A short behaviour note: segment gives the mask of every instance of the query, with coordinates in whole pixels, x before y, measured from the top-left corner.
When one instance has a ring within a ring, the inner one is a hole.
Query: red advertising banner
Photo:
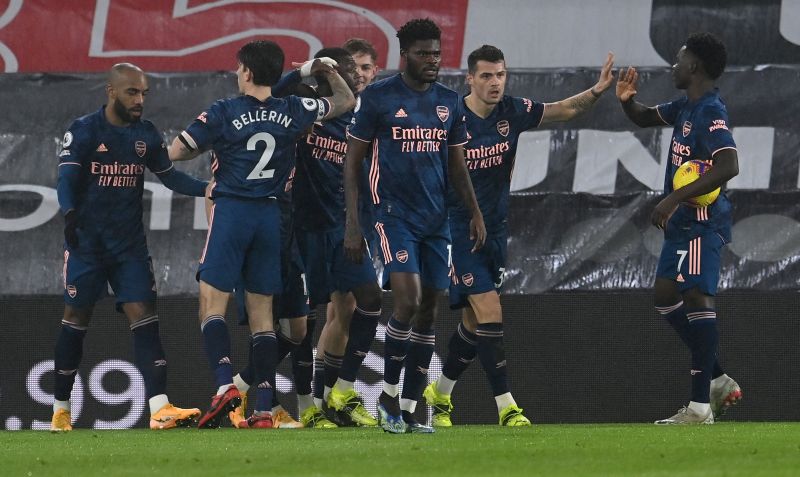
[[[235,53],[242,44],[252,39],[268,39],[278,42],[285,49],[287,62],[307,59],[324,46],[337,46],[352,37],[365,38],[373,43],[379,55],[379,65],[384,68],[397,68],[399,64],[399,46],[395,35],[398,28],[411,18],[430,17],[442,28],[443,67],[459,68],[461,58],[468,0],[439,1],[409,0],[398,2],[375,0],[338,1],[334,0],[281,1],[275,0],[236,1],[232,0],[71,0],[64,2],[41,0],[0,0],[0,72],[77,72],[104,71],[116,62],[130,61],[149,71],[199,71],[232,70],[236,68]]]

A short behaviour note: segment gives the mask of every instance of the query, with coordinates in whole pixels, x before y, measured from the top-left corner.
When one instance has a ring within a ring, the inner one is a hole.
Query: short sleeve
[[[373,90],[368,86],[357,98],[354,114],[350,125],[347,130],[347,135],[364,142],[371,142],[375,136],[379,123],[379,119],[380,113],[378,107],[378,102]]]
[[[448,146],[456,146],[466,144],[468,140],[466,125],[466,118],[463,103],[458,97],[455,103],[453,122],[448,133]]]
[[[223,133],[224,119],[224,106],[222,101],[217,101],[199,115],[186,129],[182,134],[183,138],[187,141],[190,146],[197,150],[202,151],[210,149],[211,147]]]
[[[724,109],[717,106],[707,106],[702,113],[702,123],[699,125],[702,129],[700,145],[702,154],[708,158],[712,158],[715,153],[724,149],[736,149],[736,145],[728,125],[728,116]]]
[[[682,98],[671,102],[660,104],[656,106],[656,111],[661,120],[667,125],[673,126],[680,110],[686,102],[686,98]]]
[[[515,108],[515,123],[518,124],[518,130],[525,131],[539,126],[542,120],[545,107],[543,103],[537,102],[528,98],[516,97],[513,100]]]

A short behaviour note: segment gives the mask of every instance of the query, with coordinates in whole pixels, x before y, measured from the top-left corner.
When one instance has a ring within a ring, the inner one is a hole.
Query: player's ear
[[[105,87],[105,91],[106,91],[108,97],[115,98],[116,94],[114,89],[111,83],[106,83]]]

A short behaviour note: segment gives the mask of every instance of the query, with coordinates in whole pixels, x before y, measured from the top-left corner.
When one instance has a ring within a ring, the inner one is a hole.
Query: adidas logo
[[[260,389],[270,389],[273,387],[266,381],[265,381],[256,386]]]
[[[420,367],[422,366],[417,366],[416,371],[422,374],[428,375],[428,369],[426,368]]]
[[[507,362],[506,360],[502,360],[501,362],[497,363],[496,364],[496,369],[498,369],[506,366]]]
[[[160,359],[153,362],[156,367],[165,366],[167,365],[167,361],[163,359]]]
[[[405,118],[408,116],[406,112],[405,112],[403,108],[401,108],[396,112],[395,117],[398,118]]]
[[[676,281],[680,283],[684,283],[685,281],[685,280],[681,273],[679,273],[676,279]]]
[[[694,375],[702,373],[702,370],[698,370],[692,369],[691,368],[690,373],[693,377]]]
[[[231,363],[231,362],[230,358],[226,356],[227,357],[224,357],[218,361],[218,364],[226,364],[230,365]]]
[[[357,350],[353,353],[357,356],[360,357],[366,357],[367,355],[367,353],[359,350]]]
[[[390,358],[390,360],[400,362],[404,361],[405,357],[406,357],[405,355],[399,356],[391,355]]]
[[[97,147],[96,152],[107,152],[108,150],[104,143],[102,143]]]

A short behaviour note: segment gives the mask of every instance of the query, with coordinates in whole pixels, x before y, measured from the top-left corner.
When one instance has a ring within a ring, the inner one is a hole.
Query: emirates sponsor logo
[[[509,122],[506,120],[502,120],[497,123],[497,129],[498,133],[504,137],[508,137],[507,136],[509,132],[510,128]]]
[[[442,122],[446,122],[448,120],[450,113],[449,108],[446,106],[441,106],[441,105],[436,107],[436,111],[437,115]]]
[[[135,151],[136,153],[140,158],[145,156],[146,150],[146,143],[142,141],[136,141],[135,144]]]

